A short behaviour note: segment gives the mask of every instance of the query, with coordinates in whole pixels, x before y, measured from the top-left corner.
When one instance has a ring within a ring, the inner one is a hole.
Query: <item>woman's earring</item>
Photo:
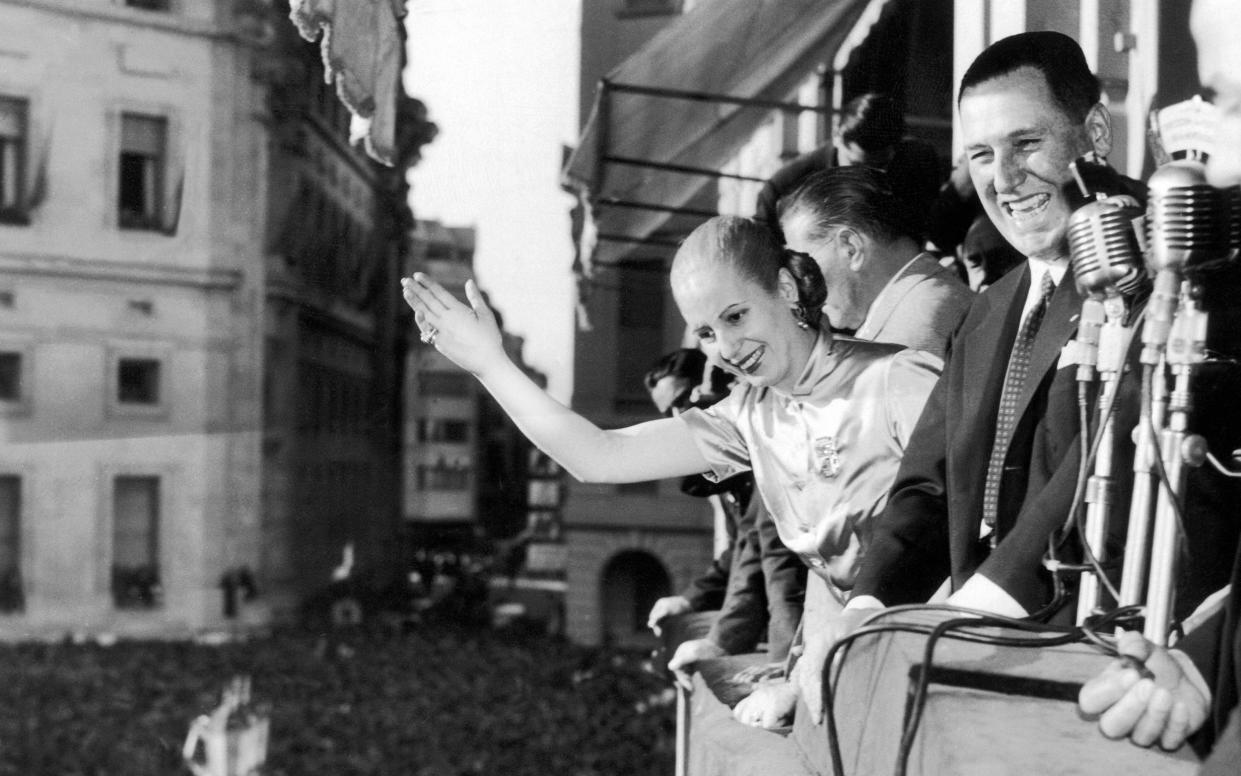
[[[790,308],[790,310],[796,322],[796,324],[800,329],[807,330],[811,327],[810,326],[804,309],[800,305]]]

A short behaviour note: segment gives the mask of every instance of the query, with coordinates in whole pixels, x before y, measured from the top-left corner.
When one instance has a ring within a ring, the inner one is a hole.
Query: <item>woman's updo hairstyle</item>
[[[743,277],[752,281],[768,292],[775,293],[778,286],[779,269],[787,269],[795,281],[798,294],[798,304],[794,311],[797,320],[817,329],[821,308],[827,297],[826,284],[817,264],[810,255],[783,249],[774,231],[765,224],[754,219],[734,216],[717,216],[708,220],[692,231],[677,251],[673,264],[673,277],[696,266],[727,265]]]

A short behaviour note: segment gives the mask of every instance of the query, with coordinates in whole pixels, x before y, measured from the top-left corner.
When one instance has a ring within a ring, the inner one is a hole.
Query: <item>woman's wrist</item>
[[[500,350],[497,358],[479,368],[473,374],[484,386],[490,389],[513,378],[515,373],[519,376],[525,378],[525,373],[520,370],[504,351]]]

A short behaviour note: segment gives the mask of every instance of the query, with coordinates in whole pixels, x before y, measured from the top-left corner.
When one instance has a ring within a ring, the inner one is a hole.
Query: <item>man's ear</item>
[[[839,230],[836,239],[850,270],[855,272],[860,270],[864,263],[868,254],[868,240],[860,233],[847,227]]]
[[[1112,147],[1111,115],[1107,108],[1101,102],[1095,104],[1087,114],[1084,125],[1088,138],[1095,153],[1101,157],[1107,157]]]
[[[778,272],[778,279],[777,290],[781,300],[795,305],[800,302],[800,296],[796,279],[790,271],[786,268],[782,267]]]

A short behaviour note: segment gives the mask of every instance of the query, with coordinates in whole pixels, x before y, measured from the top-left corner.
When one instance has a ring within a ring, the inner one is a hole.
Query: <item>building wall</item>
[[[644,483],[630,486],[586,485],[567,478],[563,517],[567,551],[566,631],[571,638],[586,643],[598,643],[602,637],[600,586],[607,561],[623,548],[645,548],[668,569],[675,587],[708,565],[711,556],[713,519],[709,504],[680,494],[674,482]],[[662,355],[682,344],[683,325],[668,288],[667,271],[673,251],[669,246],[649,245],[634,253],[631,261],[620,267],[597,267],[586,292],[590,328],[575,333],[573,408],[603,427],[619,427],[652,419],[657,415],[640,382],[641,374]],[[582,123],[588,118],[598,80],[638,49],[689,5],[681,2],[627,2],[623,0],[585,0],[582,12]],[[653,327],[622,331],[622,322],[633,323],[644,314],[620,309],[622,297],[636,293],[647,298]],[[712,186],[705,206],[710,207],[715,193]],[[657,305],[648,297],[652,292],[660,296]]]
[[[679,15],[682,8],[688,5],[684,0],[583,0],[581,19],[580,123],[584,125],[590,113],[599,80]]]
[[[4,508],[19,505],[21,607],[0,613],[0,637],[62,632],[67,628],[167,635],[225,626],[222,578],[242,572],[256,580],[260,597],[240,609],[247,624],[294,616],[300,601],[325,587],[346,541],[356,543],[359,566],[375,570],[390,564],[399,525],[397,377],[401,358],[398,280],[409,218],[404,171],[434,134],[422,104],[401,96],[397,168],[381,168],[348,144],[347,113],[323,79],[319,48],[298,38],[283,3],[170,0],[167,10],[134,10],[120,0],[36,0],[0,4],[0,96],[27,100],[24,200],[27,224],[0,212],[0,352],[21,356],[23,391],[17,401],[0,401],[0,477],[6,489],[19,477],[20,499],[3,493]],[[137,141],[126,114],[160,117],[165,123],[158,215],[146,229],[124,228],[119,200],[131,190],[121,145]],[[119,607],[113,594],[113,555],[144,552],[154,543],[159,585],[130,585],[144,594],[158,588],[154,607]],[[158,401],[149,406],[120,402],[118,362],[127,357],[159,361]],[[117,515],[155,516],[152,535],[115,528]],[[0,610],[12,609],[12,597],[0,588]]]
[[[400,296],[399,278],[408,262],[411,221],[405,175],[436,131],[420,101],[397,94],[396,157],[393,167],[380,166],[349,140],[349,116],[332,85],[324,82],[321,46],[301,40],[287,19],[287,3],[275,2],[269,13],[276,33],[256,65],[256,76],[270,86],[271,98],[263,114],[269,121],[268,196],[264,203],[264,306],[263,541],[265,570],[274,605],[291,617],[300,603],[325,591],[346,546],[352,546],[358,575],[382,586],[400,574],[402,381],[410,315]]]
[[[662,564],[670,579],[670,594],[679,591],[706,568],[710,560],[710,546],[699,529],[679,530],[675,527],[601,526],[597,528],[587,524],[574,526],[565,532],[568,560],[566,578],[566,635],[575,642],[586,644],[600,644],[604,638],[605,624],[601,606],[603,574],[609,562],[621,553],[634,550],[648,553]],[[648,522],[659,522],[663,519],[655,513]]]
[[[0,94],[28,99],[26,190],[29,224],[0,224],[0,288],[10,303],[0,306],[0,346],[23,354],[23,399],[0,412],[0,470],[21,476],[21,565],[25,610],[0,616],[0,636],[16,636],[74,628],[161,632],[214,626],[223,620],[218,580],[223,568],[257,564],[257,415],[258,407],[256,298],[262,282],[253,272],[260,254],[253,224],[231,202],[261,195],[261,186],[242,174],[263,156],[264,130],[249,112],[258,87],[234,74],[248,63],[248,44],[230,34],[238,20],[220,4],[194,3],[173,12],[144,12],[98,1],[0,5]],[[114,478],[135,475],[158,477],[157,550],[162,603],[151,609],[116,609],[111,594]],[[122,113],[157,115],[167,121],[162,229],[120,229],[117,205]],[[118,358],[159,360],[158,402],[138,407],[117,401]],[[230,141],[218,143],[213,128]]]

